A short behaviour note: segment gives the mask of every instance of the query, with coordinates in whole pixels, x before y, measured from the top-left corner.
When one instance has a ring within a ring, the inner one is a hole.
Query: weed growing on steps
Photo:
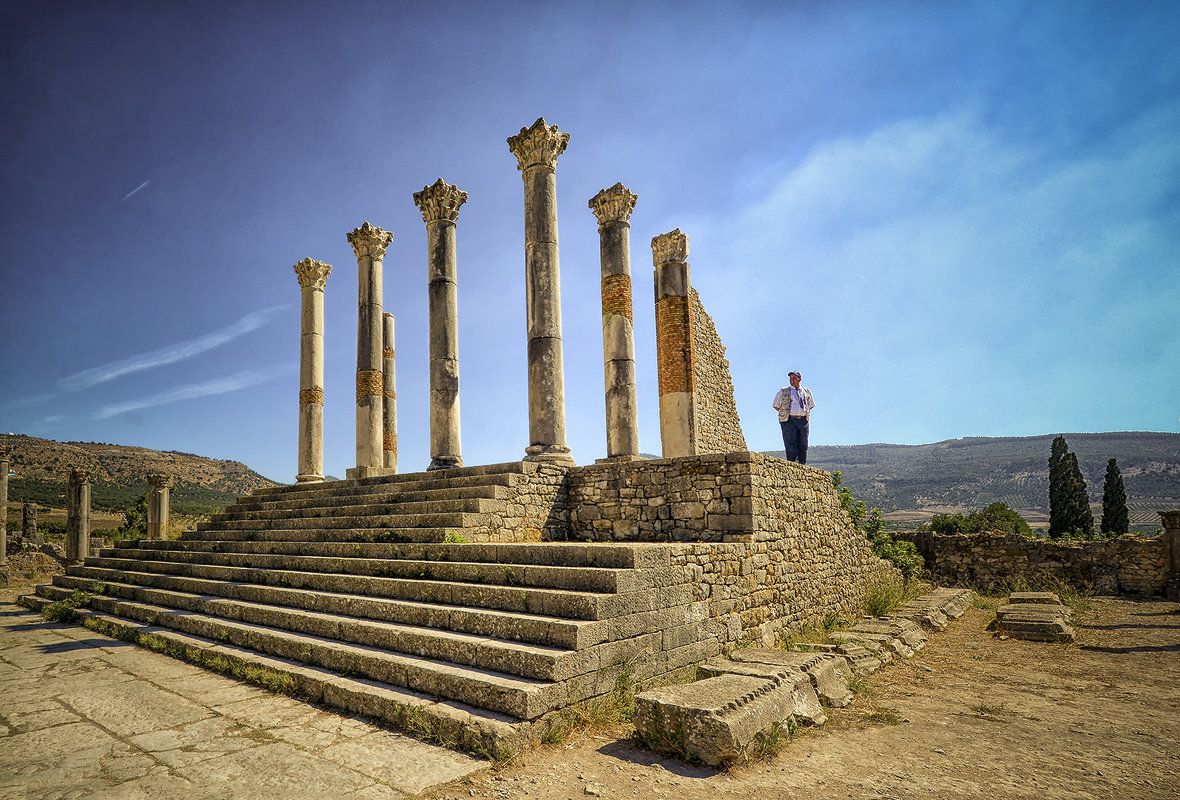
[[[80,589],[75,589],[69,597],[52,603],[41,609],[41,616],[50,621],[64,623],[75,623],[79,617],[76,609],[87,607],[93,599],[90,594]]]
[[[451,544],[465,544],[470,543],[470,540],[465,536],[456,532],[452,532],[447,534],[442,543]]]
[[[931,589],[929,585],[916,580],[900,580],[892,576],[881,575],[868,581],[865,588],[864,607],[865,614],[872,617],[886,616],[899,610],[903,604],[917,598]]]
[[[834,612],[829,612],[822,623],[818,626],[811,625],[805,626],[801,631],[781,637],[778,644],[779,649],[790,651],[797,650],[808,650],[808,645],[823,644],[839,644],[844,641],[839,637],[838,632],[847,628],[848,622]]]

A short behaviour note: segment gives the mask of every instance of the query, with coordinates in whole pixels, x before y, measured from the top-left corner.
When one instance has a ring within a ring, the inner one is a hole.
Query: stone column
[[[565,418],[555,169],[558,157],[566,148],[570,136],[539,118],[532,126],[506,140],[517,159],[524,183],[526,285],[526,318],[528,337],[528,389],[530,446],[526,448],[526,460],[543,460],[573,464],[565,438]]]
[[[91,499],[90,472],[83,470],[75,469],[70,472],[68,491],[68,510],[66,544],[66,558],[68,562],[83,562],[90,553],[90,509]]]
[[[694,455],[698,453],[696,430],[694,360],[690,294],[690,268],[687,260],[689,239],[677,229],[652,238],[656,310],[657,359],[662,453],[664,458]]]
[[[0,568],[7,564],[7,527],[8,505],[8,478],[10,469],[11,447],[1,447],[0,452]]]
[[[1168,600],[1180,603],[1180,510],[1158,511],[1164,526],[1165,570],[1167,579],[1165,592]]]
[[[149,495],[148,506],[147,539],[162,539],[167,537],[169,519],[170,488],[175,484],[172,476],[162,473],[149,474],[147,479],[151,488]]]
[[[300,373],[297,483],[323,482],[323,468],[324,296],[326,281],[332,270],[331,265],[310,258],[306,258],[294,265],[302,296]]]
[[[382,262],[387,248],[394,235],[367,222],[346,235],[358,259],[359,278],[358,287],[358,314],[356,444],[357,469],[348,471],[348,477],[364,477],[368,475],[383,474],[383,383]]]
[[[31,543],[35,546],[40,546],[44,544],[44,536],[38,532],[37,521],[37,513],[38,511],[36,503],[26,502],[22,506],[22,537],[26,546]]]
[[[421,211],[428,233],[428,297],[430,388],[430,447],[431,461],[427,469],[432,470],[461,467],[458,345],[457,276],[455,236],[457,215],[468,194],[440,179],[412,196]]]
[[[384,312],[383,317],[383,467],[396,475],[398,463],[395,358],[395,316]]]
[[[633,327],[632,288],[630,271],[629,218],[638,197],[619,182],[608,189],[603,189],[588,202],[599,223],[606,420],[608,459],[635,459],[639,457],[639,443]]]

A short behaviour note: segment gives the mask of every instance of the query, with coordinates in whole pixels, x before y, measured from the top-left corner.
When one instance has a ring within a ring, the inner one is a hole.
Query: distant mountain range
[[[0,446],[10,446],[13,452],[10,463],[9,502],[29,501],[52,507],[65,507],[65,494],[71,469],[89,470],[93,507],[116,511],[125,510],[148,490],[147,475],[154,472],[167,472],[177,481],[171,492],[171,508],[179,513],[206,514],[218,510],[242,495],[259,488],[278,485],[239,462],[206,458],[192,454],[92,442],[60,442],[23,435],[0,435]]]
[[[811,446],[807,464],[831,471],[840,470],[854,495],[885,512],[913,512],[942,513],[975,510],[1000,500],[1032,519],[1048,515],[1048,461],[1051,443],[1057,434],[1027,437],[963,438],[922,445],[871,444],[847,446]],[[1098,519],[1107,460],[1115,457],[1124,481],[1133,525],[1160,525],[1157,509],[1180,508],[1180,433],[1114,432],[1093,434],[1063,433],[1070,449],[1077,457]],[[770,451],[771,455],[782,456],[782,451]]]

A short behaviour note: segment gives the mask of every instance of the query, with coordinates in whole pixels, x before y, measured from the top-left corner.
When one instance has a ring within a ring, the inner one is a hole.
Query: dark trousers
[[[785,421],[779,421],[782,432],[786,460],[806,464],[806,457],[808,445],[809,425],[807,417],[792,417]]]

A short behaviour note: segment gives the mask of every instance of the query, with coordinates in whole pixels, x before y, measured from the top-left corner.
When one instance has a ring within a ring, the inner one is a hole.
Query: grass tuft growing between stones
[[[864,603],[864,614],[873,617],[881,617],[896,613],[905,603],[917,598],[930,589],[929,585],[917,580],[902,580],[892,576],[878,576],[868,581],[865,588]]]
[[[93,599],[90,594],[80,589],[75,589],[69,598],[53,602],[41,609],[41,616],[50,621],[62,623],[76,623],[79,617],[76,609],[87,607]]]

